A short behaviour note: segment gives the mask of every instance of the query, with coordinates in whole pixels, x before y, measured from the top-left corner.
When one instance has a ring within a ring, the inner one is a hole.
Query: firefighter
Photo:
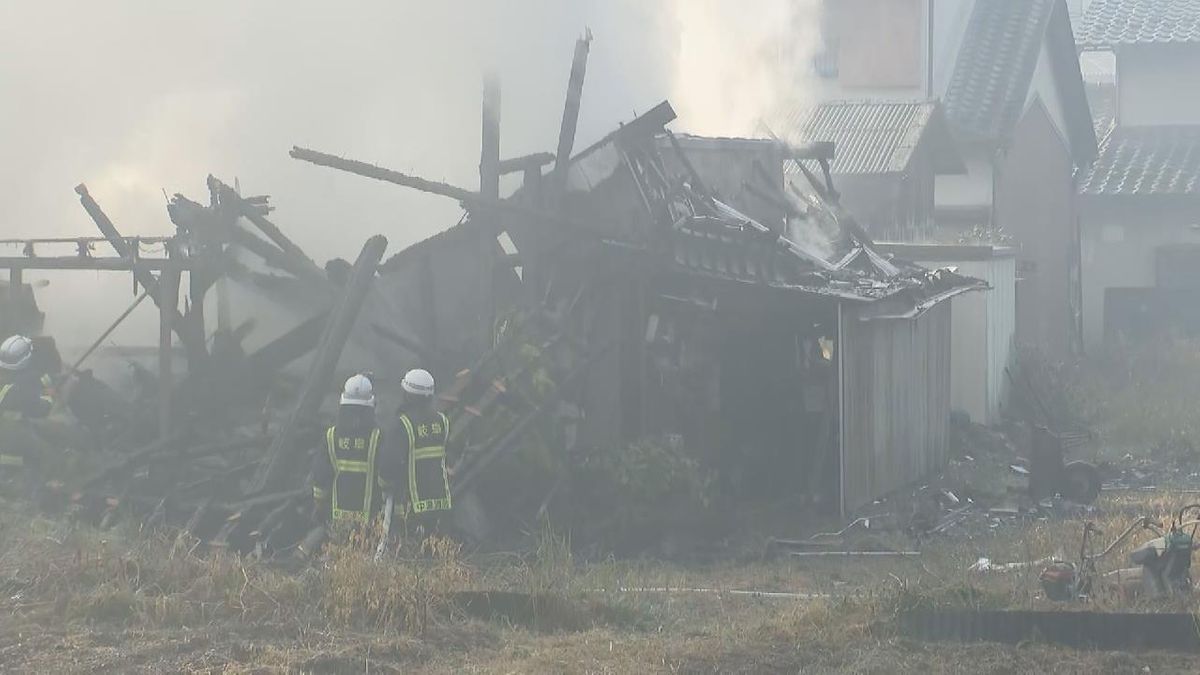
[[[319,520],[365,524],[377,513],[382,502],[377,483],[377,455],[382,434],[375,417],[375,396],[370,380],[362,375],[354,375],[347,380],[344,387],[335,424],[327,429],[324,447],[315,454],[312,468],[314,512]]]
[[[31,429],[30,420],[44,418],[51,412],[52,402],[44,393],[42,383],[33,365],[34,357],[32,340],[24,336],[14,335],[0,343],[0,475],[6,479],[23,474],[29,496],[36,499],[39,482],[37,470],[41,456],[45,451],[45,444]]]
[[[402,380],[403,402],[394,425],[390,432],[390,445],[380,458],[380,484],[394,495],[403,495],[396,502],[403,506],[406,529],[421,535],[446,534],[452,505],[449,483],[450,472],[447,467],[446,446],[449,434],[449,425],[446,416],[433,408],[435,381],[427,370],[415,369],[409,371]]]

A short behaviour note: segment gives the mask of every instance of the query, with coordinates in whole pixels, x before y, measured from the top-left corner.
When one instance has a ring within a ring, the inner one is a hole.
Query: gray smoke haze
[[[485,72],[498,72],[503,85],[502,156],[554,149],[574,40],[589,26],[595,34],[576,145],[580,148],[666,97],[682,112],[678,127],[712,133],[746,134],[762,98],[779,98],[776,86],[760,77],[745,78],[753,86],[739,92],[739,73],[769,63],[778,80],[780,32],[804,20],[747,23],[744,4],[727,0],[519,0],[403,0],[332,3],[297,0],[181,2],[110,0],[103,2],[9,2],[0,7],[0,149],[0,235],[7,238],[95,233],[71,189],[82,181],[125,234],[170,234],[162,191],[206,200],[205,175],[240,180],[245,194],[271,194],[277,222],[320,263],[332,257],[353,257],[367,235],[384,233],[393,252],[455,223],[460,213],[454,202],[296,162],[286,155],[292,144],[333,152],[469,187],[478,185],[481,81]],[[28,275],[52,281],[38,296],[49,316],[47,329],[68,345],[83,343],[129,299],[129,275],[85,273]],[[114,339],[151,343],[154,311],[147,303]],[[739,98],[736,112],[712,117],[713,87]],[[765,0],[776,19],[793,2]]]

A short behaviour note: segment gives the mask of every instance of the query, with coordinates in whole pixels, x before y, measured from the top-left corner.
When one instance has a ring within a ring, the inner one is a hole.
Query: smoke
[[[679,26],[680,46],[671,80],[671,99],[680,115],[680,126],[700,135],[761,136],[767,128],[780,134],[782,123],[807,94],[813,84],[811,63],[821,47],[820,21],[822,0],[761,0],[753,4],[731,0],[672,0],[671,5]]]
[[[205,175],[240,181],[244,194],[271,194],[275,221],[320,263],[332,257],[352,258],[368,235],[384,233],[394,252],[455,223],[460,208],[448,200],[296,162],[286,155],[292,145],[306,146],[469,187],[478,185],[481,83],[485,72],[498,72],[503,85],[502,156],[554,150],[574,40],[589,26],[594,33],[576,145],[580,148],[667,97],[677,106],[681,129],[724,135],[751,134],[757,121],[803,87],[816,0],[762,0],[751,9],[731,0],[523,0],[503,3],[486,0],[381,0],[331,4],[312,0],[214,0],[204,3],[166,3],[132,0],[91,3],[48,1],[0,4],[0,83],[8,104],[0,107],[0,238],[92,234],[96,231],[71,190],[83,181],[125,235],[172,234],[163,195],[178,192],[206,202]],[[27,279],[49,279],[52,284],[38,295],[48,315],[47,330],[69,345],[84,343],[119,312],[131,294],[128,274],[79,272],[27,274]],[[143,344],[153,340],[155,310],[146,302],[113,340]],[[18,253],[0,246],[0,256]]]

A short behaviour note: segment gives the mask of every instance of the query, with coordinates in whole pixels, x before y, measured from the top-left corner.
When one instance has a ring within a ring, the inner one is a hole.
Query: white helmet
[[[375,399],[371,382],[366,376],[360,374],[352,376],[346,381],[343,392],[340,398],[341,405],[353,405],[371,407],[375,407]]]
[[[409,371],[404,377],[401,384],[403,390],[411,394],[422,396],[433,396],[435,389],[435,382],[433,377],[428,371],[421,369],[414,369]]]
[[[20,371],[29,366],[32,358],[33,342],[27,337],[20,335],[13,335],[0,344],[0,369],[11,371]]]

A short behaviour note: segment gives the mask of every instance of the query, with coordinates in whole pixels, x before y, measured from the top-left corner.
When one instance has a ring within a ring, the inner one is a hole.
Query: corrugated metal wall
[[[860,320],[854,307],[844,307],[841,332],[842,402],[842,505],[845,513],[943,468],[946,459],[950,393],[951,303],[941,303],[916,320]]]
[[[1016,304],[1016,257],[1000,257],[991,260],[987,281],[993,288],[982,294],[986,299],[988,330],[988,371],[987,396],[988,416],[984,423],[989,424],[999,423],[1000,414],[1008,402],[1008,395],[1011,384],[1005,371],[1015,358]]]

